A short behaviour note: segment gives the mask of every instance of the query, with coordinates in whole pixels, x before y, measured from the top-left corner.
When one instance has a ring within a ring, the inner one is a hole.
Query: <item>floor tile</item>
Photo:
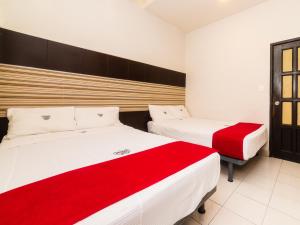
[[[246,183],[252,184],[258,187],[260,187],[266,189],[273,189],[274,185],[275,185],[277,177],[279,173],[279,169],[276,174],[276,176],[272,177],[263,175],[258,173],[252,172],[254,173],[249,173],[245,179],[244,178],[243,182],[248,182]]]
[[[239,216],[227,209],[223,208],[222,208],[215,218],[213,220],[211,224],[212,225],[253,225],[252,223],[243,218]]]
[[[238,188],[236,192],[246,197],[256,201],[265,205],[266,205],[269,203],[272,193],[272,188],[270,189],[263,188],[254,184],[246,182],[242,182],[240,186]]]
[[[300,189],[291,185],[286,184],[278,182],[275,186],[272,197],[270,203],[270,207],[274,208],[287,214],[295,218],[300,220]]]
[[[184,225],[251,225],[300,225],[300,164],[293,163],[278,159],[260,156],[256,157],[244,166],[235,168],[235,178],[233,183],[227,182],[227,169],[226,164],[222,165],[220,178],[218,183],[217,192],[206,202],[206,214],[193,213],[191,217]]]
[[[224,207],[232,211],[242,217],[245,218],[255,224],[261,224],[263,220],[266,209],[266,206],[255,201],[251,199],[245,197],[237,193],[234,193],[226,203]]]
[[[262,165],[270,167],[271,166],[277,166],[277,167],[279,166],[280,167],[282,160],[280,159],[269,157],[262,157],[258,158],[258,159],[255,164],[255,167],[259,165],[260,166]]]
[[[269,208],[267,212],[266,217],[265,217],[263,225],[299,225],[300,223],[300,221],[293,218],[277,210]]]
[[[211,221],[214,218],[221,208],[222,207],[213,201],[209,200],[205,203],[206,214],[201,214],[196,211],[192,214],[192,216],[194,219],[195,220],[203,225],[208,225]]]
[[[263,204],[267,205],[270,200],[272,193],[272,191],[276,182],[277,175],[273,177],[266,176],[256,173],[249,173],[238,188],[236,193],[239,193],[247,197],[257,201]],[[278,167],[277,173],[279,172],[279,168]]]
[[[226,178],[224,179],[220,178],[217,188],[217,190],[210,199],[219,204],[220,205],[224,205],[224,204],[237,188],[240,183],[240,181],[236,179],[235,178],[234,182],[228,182]]]
[[[298,178],[300,178],[300,164],[292,162],[286,161],[284,160],[282,164],[282,166],[280,171],[283,173],[290,174],[288,175],[294,176]]]
[[[247,167],[247,165],[243,166],[240,166],[242,167],[236,166],[234,169],[234,179],[243,180],[247,175],[249,173],[250,167]]]
[[[278,182],[285,184],[287,184],[300,189],[300,178],[284,173],[280,172],[278,178]]]
[[[186,219],[182,224],[183,225],[202,225],[200,224],[193,219],[193,218],[190,217]]]
[[[262,176],[268,177],[272,179],[276,179],[277,176],[280,170],[280,164],[276,164],[262,163],[264,164],[260,164],[255,167],[250,171],[249,170],[249,174],[253,175]]]

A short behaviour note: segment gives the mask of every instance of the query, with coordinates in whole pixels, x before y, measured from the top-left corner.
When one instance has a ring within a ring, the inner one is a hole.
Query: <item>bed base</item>
[[[223,155],[221,155],[221,160],[227,162],[228,168],[228,180],[229,182],[233,182],[234,174],[234,167],[235,165],[240,166],[246,165],[245,164],[249,161],[247,160],[240,160],[233,158],[228,157]]]
[[[233,158],[228,157],[223,155],[221,155],[221,160],[227,162],[228,168],[228,180],[229,182],[233,182],[234,174],[234,167],[235,165],[240,166],[244,166],[242,165],[248,164],[246,163],[250,160],[240,160]],[[256,157],[260,154],[259,153],[258,151],[255,157]]]
[[[205,209],[205,202],[216,192],[217,188],[218,187],[215,187],[210,191],[203,197],[201,201],[197,207],[197,211],[201,214],[204,214],[206,212]],[[180,220],[173,225],[182,225],[185,219],[187,218],[192,214],[189,214],[189,215]]]

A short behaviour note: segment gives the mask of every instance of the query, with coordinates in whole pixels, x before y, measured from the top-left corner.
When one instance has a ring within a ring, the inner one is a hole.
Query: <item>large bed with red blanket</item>
[[[47,224],[98,224],[105,225],[122,224],[133,225],[138,224],[149,225],[158,224],[171,225],[193,212],[206,195],[216,187],[219,178],[220,168],[220,155],[212,149],[140,131],[124,125],[121,124],[109,127],[22,136],[10,140],[5,138],[0,145],[0,224],[16,224],[20,225]]]
[[[148,128],[149,132],[180,140],[215,148],[220,154],[222,159],[228,162],[228,180],[232,182],[233,180],[233,165],[244,165],[249,159],[253,158],[267,141],[267,130],[264,124],[247,123],[227,122],[202,119],[194,118],[189,116],[178,119],[168,119],[157,121],[152,121],[148,122]]]

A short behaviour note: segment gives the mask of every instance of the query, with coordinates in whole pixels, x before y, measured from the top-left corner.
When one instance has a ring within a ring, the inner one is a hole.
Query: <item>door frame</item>
[[[278,157],[275,153],[274,155],[273,140],[273,123],[272,119],[273,117],[272,113],[274,105],[273,98],[273,76],[274,72],[273,68],[274,58],[274,47],[278,45],[286,44],[297,41],[300,41],[300,37],[296,37],[298,38],[294,38],[286,40],[273,43],[270,44],[270,95],[269,104],[270,102],[269,111],[269,149],[270,157]]]

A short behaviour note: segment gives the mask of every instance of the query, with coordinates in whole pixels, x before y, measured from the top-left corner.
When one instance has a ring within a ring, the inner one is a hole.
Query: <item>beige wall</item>
[[[81,47],[122,57],[166,68],[184,72],[184,34],[173,26],[166,23],[137,6],[134,2],[127,0],[50,0],[0,0],[0,26],[5,28],[48,39]]]
[[[270,43],[271,43],[300,36],[300,28],[299,24],[300,18],[300,0],[270,0],[257,6],[190,33],[187,35],[186,44],[187,99],[187,105],[193,115],[204,118],[223,120],[232,120],[261,122],[269,125],[269,98],[270,76]]]

